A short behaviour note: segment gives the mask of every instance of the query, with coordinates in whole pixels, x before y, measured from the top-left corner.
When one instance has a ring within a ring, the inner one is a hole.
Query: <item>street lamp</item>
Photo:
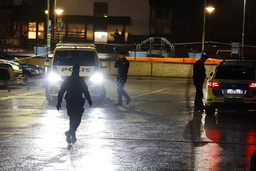
[[[245,25],[245,20],[246,6],[246,0],[244,0],[244,4],[243,15],[243,22],[242,33],[242,37],[241,52],[241,57],[243,57],[244,53],[244,39]]]
[[[205,30],[206,16],[206,12],[210,13],[214,11],[215,9],[216,8],[209,6],[210,7],[206,7],[206,0],[205,0],[204,5],[204,11],[203,26],[202,41],[202,53],[204,53],[204,49],[205,39]]]
[[[59,9],[54,11],[57,13],[56,14],[59,16],[58,19],[58,27],[60,32],[59,39],[59,43],[61,43],[62,34],[63,24],[62,18],[60,17],[63,11],[64,10]]]
[[[53,34],[53,40],[56,40],[56,12],[55,12],[54,17],[54,21]],[[56,10],[56,6],[57,2],[56,1],[58,0],[55,0],[54,3],[54,11]]]
[[[46,38],[47,44],[47,50],[46,59],[44,64],[45,68],[45,74],[46,76],[48,72],[49,62],[48,56],[51,45],[51,22],[49,18],[50,18],[50,12],[49,14],[50,8],[50,0],[47,0],[47,10],[45,10],[45,14],[47,15],[47,40]]]

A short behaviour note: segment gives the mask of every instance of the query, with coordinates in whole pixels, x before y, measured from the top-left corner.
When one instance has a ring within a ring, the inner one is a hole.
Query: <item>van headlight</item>
[[[19,66],[15,65],[12,65],[13,70],[19,70],[20,69]]]
[[[103,80],[103,75],[100,73],[96,73],[94,74],[90,77],[90,81],[94,82],[95,83],[101,83]]]
[[[61,77],[56,73],[52,72],[53,73],[49,73],[48,78],[49,81],[52,82],[56,82],[61,81]]]

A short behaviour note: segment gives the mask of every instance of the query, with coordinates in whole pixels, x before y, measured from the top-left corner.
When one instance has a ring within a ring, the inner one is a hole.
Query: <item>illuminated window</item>
[[[44,23],[42,22],[40,23],[38,23],[38,39],[44,39]]]
[[[36,39],[36,22],[29,22],[28,27],[28,39]]]
[[[68,37],[79,38],[84,38],[85,34],[85,24],[77,23],[69,23],[68,26]]]
[[[93,24],[87,24],[87,30],[86,39],[90,41],[93,41],[94,35],[93,29],[93,27],[94,29]]]
[[[107,32],[96,32],[94,33],[95,39],[95,43],[99,43],[103,44],[107,43]]]

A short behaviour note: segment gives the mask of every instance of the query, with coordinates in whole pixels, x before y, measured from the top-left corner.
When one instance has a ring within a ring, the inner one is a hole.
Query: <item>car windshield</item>
[[[255,78],[255,68],[245,67],[230,66],[226,66],[224,67],[219,67],[217,70],[217,72],[215,78],[218,79],[230,79],[247,80],[254,80]]]
[[[82,66],[93,66],[97,65],[96,51],[81,51],[73,50],[75,51],[69,50],[67,51],[57,51],[55,52],[53,64],[56,65],[71,65],[78,64]]]

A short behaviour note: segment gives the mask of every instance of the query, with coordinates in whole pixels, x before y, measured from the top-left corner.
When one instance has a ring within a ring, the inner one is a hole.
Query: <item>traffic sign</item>
[[[50,48],[51,44],[50,41],[51,43],[51,20],[48,20],[48,24],[47,37],[47,48]]]

